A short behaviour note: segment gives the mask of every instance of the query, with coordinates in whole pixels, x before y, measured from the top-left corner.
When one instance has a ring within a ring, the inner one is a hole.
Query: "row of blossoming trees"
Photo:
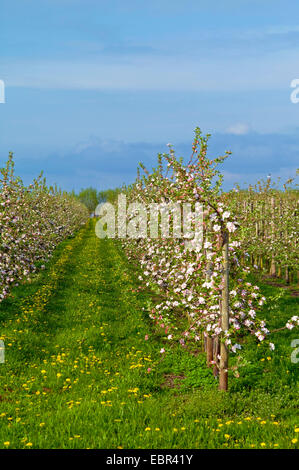
[[[299,209],[298,190],[290,188],[287,183],[283,185],[283,190],[277,190],[269,177],[268,181],[261,181],[244,191],[239,189],[223,196],[239,224],[238,234],[245,254],[253,267],[273,276],[284,277],[287,283],[295,280],[299,281],[298,235],[299,231]],[[289,185],[294,180],[288,180]]]
[[[20,179],[14,175],[14,164],[12,155],[10,153],[6,166],[0,170],[0,301],[4,299],[10,291],[11,287],[27,276],[49,259],[54,249],[60,241],[73,234],[88,218],[88,211],[79,201],[67,194],[46,186],[45,180],[40,177],[35,180],[29,186],[25,186]]]
[[[137,181],[126,189],[127,202],[134,202],[127,214],[129,227],[135,226],[135,237],[122,239],[123,246],[129,258],[140,266],[142,270],[141,280],[149,287],[158,293],[158,300],[150,306],[150,318],[165,332],[170,346],[161,349],[162,354],[170,348],[172,341],[179,341],[183,347],[202,341],[205,345],[208,365],[213,366],[215,375],[219,375],[219,388],[227,390],[228,358],[229,351],[235,352],[241,348],[240,339],[245,335],[253,335],[257,342],[268,342],[270,349],[274,349],[266,323],[256,314],[266,300],[261,294],[258,287],[247,281],[250,270],[244,251],[243,241],[248,242],[248,234],[245,238],[233,201],[227,201],[221,192],[222,176],[217,167],[230,153],[212,160],[207,157],[207,146],[209,135],[203,136],[197,127],[192,149],[192,155],[188,164],[184,164],[182,159],[177,159],[174,150],[169,143],[169,154],[158,154],[158,167],[150,173],[142,164],[143,175],[138,171]],[[161,230],[158,235],[150,236],[153,222],[149,216],[147,230],[139,230],[141,222],[140,215],[141,206],[150,216],[156,203],[160,206],[159,219],[160,224],[168,218],[173,227],[174,232],[167,234]],[[195,213],[195,206],[199,203],[203,206],[202,229],[202,240],[194,238],[190,242],[190,233],[197,232],[198,218]],[[181,212],[182,218],[178,217],[177,206],[186,206],[186,202],[190,204],[191,211]],[[299,317],[292,317],[286,327],[291,328],[299,324]],[[188,226],[188,230],[182,233],[183,224]]]

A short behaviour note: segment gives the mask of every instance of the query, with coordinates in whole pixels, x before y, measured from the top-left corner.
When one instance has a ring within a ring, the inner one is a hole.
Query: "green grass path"
[[[257,384],[249,387],[244,383],[227,394],[220,393],[210,371],[205,368],[203,357],[193,357],[178,349],[161,362],[159,352],[163,340],[153,333],[147,342],[143,338],[151,330],[142,308],[145,304],[146,294],[138,292],[137,276],[117,244],[111,240],[100,240],[95,237],[93,221],[74,237],[64,242],[57,250],[45,270],[14,290],[12,297],[0,304],[0,337],[5,343],[5,363],[0,365],[0,448],[189,448],[250,447],[295,447],[297,419],[291,408],[299,404],[291,371],[287,380],[288,402],[277,387],[271,395],[268,385]],[[164,374],[185,374],[186,378],[181,389],[162,387]]]

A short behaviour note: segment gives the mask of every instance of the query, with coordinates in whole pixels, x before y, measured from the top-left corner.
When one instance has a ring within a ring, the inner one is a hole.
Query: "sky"
[[[206,133],[211,133],[209,155],[215,157],[229,150],[233,152],[223,165],[224,189],[230,189],[234,183],[252,183],[268,174],[285,179],[294,175],[298,166],[299,144],[299,105],[291,102],[291,81],[299,77],[299,3],[292,0],[216,0],[212,2],[195,0],[15,0],[0,0],[0,79],[5,83],[5,103],[0,103],[0,166],[4,166],[9,150],[14,152],[17,172],[27,184],[43,170],[48,182],[67,190],[93,186],[100,190],[131,183],[135,180],[137,163],[142,160],[150,169],[155,166],[157,152],[167,152],[167,143],[173,143],[178,156],[190,157],[194,129],[198,126]]]

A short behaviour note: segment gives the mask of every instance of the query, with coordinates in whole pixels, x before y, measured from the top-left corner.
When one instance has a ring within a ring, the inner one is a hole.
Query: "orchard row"
[[[46,185],[45,181],[41,176],[33,181],[29,186],[25,186],[20,178],[16,177],[14,173],[14,165],[12,153],[10,154],[5,168],[1,169],[0,178],[0,301],[7,296],[12,286],[17,284],[38,268],[43,268],[45,263],[49,260],[54,249],[61,241],[72,234],[88,220],[88,212],[85,206],[69,195]]]

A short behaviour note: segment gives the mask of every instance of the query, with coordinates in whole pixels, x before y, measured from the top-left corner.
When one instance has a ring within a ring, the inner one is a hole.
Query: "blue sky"
[[[210,149],[212,155],[223,154],[226,149],[234,152],[224,165],[225,187],[229,188],[235,182],[251,182],[270,173],[286,178],[293,175],[298,165],[299,137],[299,106],[290,102],[290,82],[299,76],[299,3],[286,0],[221,0],[212,2],[187,0],[125,0],[2,0],[0,10],[0,77],[6,84],[6,104],[0,104],[0,163],[4,162],[9,150],[14,151],[17,171],[27,183],[43,169],[48,181],[68,190],[91,185],[103,189],[134,181],[138,161],[142,160],[150,167],[154,166],[157,152],[167,150],[166,143],[173,143],[181,156],[189,156],[194,127],[198,126],[212,134]]]

